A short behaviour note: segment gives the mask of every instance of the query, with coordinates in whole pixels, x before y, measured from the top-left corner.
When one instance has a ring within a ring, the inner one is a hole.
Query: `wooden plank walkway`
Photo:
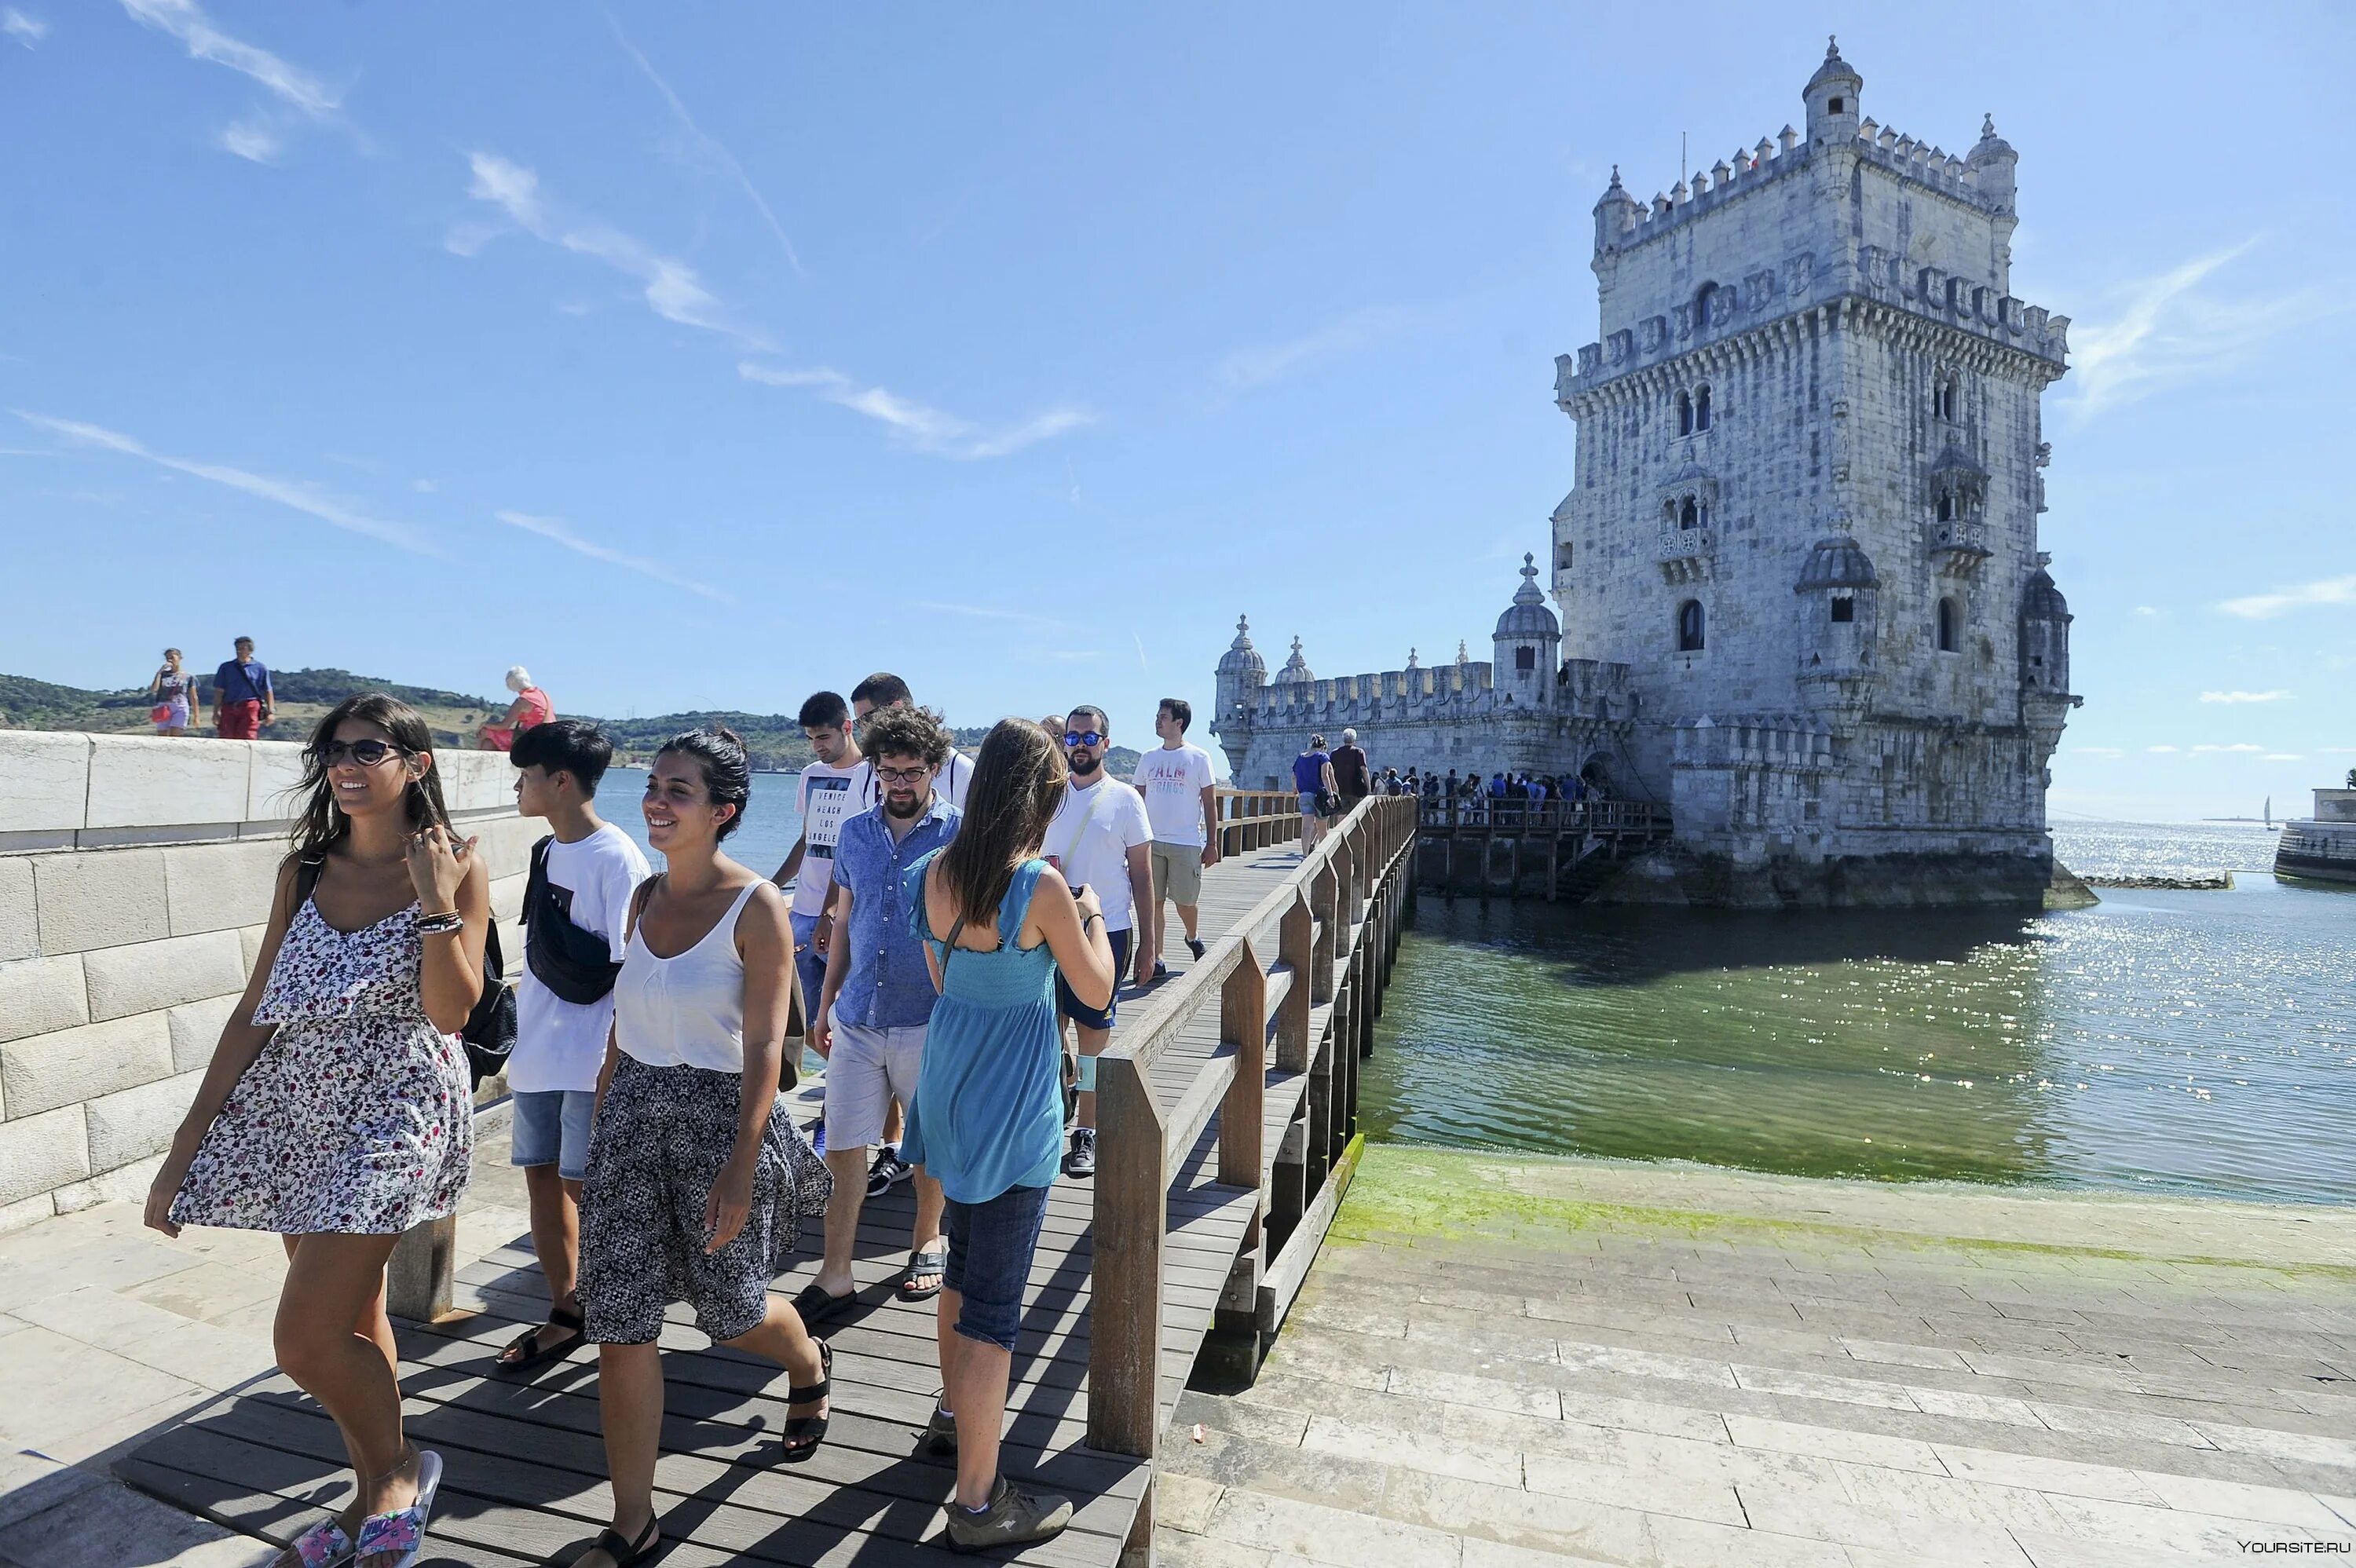
[[[954,1467],[916,1452],[938,1381],[931,1304],[901,1304],[890,1288],[904,1266],[913,1197],[905,1186],[866,1206],[855,1254],[862,1309],[827,1330],[836,1354],[834,1413],[827,1442],[807,1464],[779,1463],[786,1376],[769,1364],[710,1345],[676,1307],[662,1335],[669,1403],[656,1482],[675,1568],[731,1563],[926,1564],[949,1560],[938,1539]],[[506,1566],[584,1547],[609,1515],[593,1356],[584,1354],[529,1382],[483,1376],[498,1346],[543,1314],[548,1293],[523,1235],[459,1271],[452,1317],[398,1328],[410,1434],[448,1464],[425,1563]],[[1073,1528],[1006,1560],[1078,1568],[1117,1561],[1149,1487],[1151,1461],[1087,1445],[1093,1188],[1064,1180],[1055,1185],[1031,1282],[1008,1407],[1007,1468],[1075,1499]],[[342,1447],[331,1421],[281,1375],[198,1408],[115,1466],[130,1484],[233,1527],[282,1542],[348,1498]],[[1265,1093],[1262,1190],[1218,1184],[1215,1122],[1186,1151],[1169,1190],[1159,1345],[1159,1418],[1165,1426],[1221,1300],[1312,1075],[1269,1067]],[[1295,844],[1234,854],[1205,875],[1201,935],[1215,944],[1301,867]],[[1153,1097],[1169,1116],[1220,1048],[1220,1008],[1202,1008],[1152,1063]],[[1124,1030],[1167,983],[1143,992],[1124,988]],[[798,1121],[816,1116],[820,1086],[808,1082],[796,1093]],[[1321,1039],[1334,1008],[1329,1001],[1312,1009],[1310,1039]],[[1275,955],[1277,918],[1269,917],[1253,950]],[[1172,941],[1173,976],[1188,965],[1183,945]],[[789,1294],[808,1262],[778,1282]]]

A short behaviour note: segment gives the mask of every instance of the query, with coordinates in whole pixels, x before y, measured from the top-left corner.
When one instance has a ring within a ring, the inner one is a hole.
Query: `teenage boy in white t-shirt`
[[[833,857],[842,821],[861,808],[852,804],[862,755],[853,731],[851,709],[839,693],[819,690],[805,700],[797,717],[816,758],[799,775],[797,807],[803,831],[773,879],[779,887],[795,881],[788,918],[795,945],[795,963],[806,1008],[814,1005],[824,979],[828,939],[820,925],[831,896]]]
[[[595,1088],[612,1020],[612,974],[599,960],[598,941],[616,971],[625,946],[624,925],[631,896],[650,869],[636,842],[595,813],[593,795],[612,757],[612,744],[593,724],[558,719],[519,732],[510,752],[519,814],[547,819],[553,833],[538,846],[546,891],[526,901],[526,962],[517,966],[517,1037],[507,1068],[512,1100],[511,1163],[524,1170],[535,1253],[552,1297],[549,1320],[510,1342],[497,1360],[499,1370],[518,1372],[568,1354],[581,1343],[582,1321],[574,1291],[578,1260],[578,1207],[588,1153]],[[537,972],[545,965],[575,995],[597,993],[592,1001],[565,1000]]]
[[[1196,935],[1202,872],[1220,859],[1215,780],[1209,753],[1183,739],[1191,720],[1191,704],[1175,697],[1160,700],[1154,727],[1162,745],[1141,755],[1131,780],[1143,796],[1153,834],[1149,852],[1151,875],[1151,918],[1139,922],[1157,979],[1167,974],[1161,956],[1167,943],[1162,905],[1167,898],[1176,903],[1187,947],[1197,960],[1204,956],[1205,945]]]
[[[1152,917],[1152,878],[1149,852],[1153,835],[1143,798],[1134,787],[1105,773],[1103,765],[1110,742],[1108,720],[1101,709],[1084,705],[1069,711],[1063,739],[1071,774],[1064,801],[1048,830],[1044,852],[1073,888],[1095,888],[1113,951],[1116,979],[1129,967],[1133,925]],[[1092,1179],[1096,1167],[1095,1059],[1108,1042],[1117,1016],[1118,994],[1100,1010],[1087,1007],[1072,993],[1058,973],[1055,983],[1059,1009],[1075,1023],[1080,1052],[1077,1112],[1063,1168],[1073,1179]],[[1146,985],[1152,972],[1152,954],[1147,945],[1135,946],[1135,983]]]

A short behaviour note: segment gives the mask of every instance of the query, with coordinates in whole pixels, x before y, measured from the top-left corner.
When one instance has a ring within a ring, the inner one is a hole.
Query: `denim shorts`
[[[1300,813],[1305,818],[1317,818],[1320,815],[1318,808],[1318,792],[1299,792]]]
[[[1043,1225],[1050,1188],[1017,1186],[985,1202],[969,1205],[951,1199],[945,1201],[944,1224],[948,1243],[943,1287],[961,1296],[961,1308],[955,1328],[960,1336],[1014,1350],[1025,1289]]]
[[[1108,1030],[1114,1027],[1117,1014],[1119,988],[1126,978],[1132,934],[1128,929],[1108,933],[1114,969],[1114,993],[1101,1011],[1083,1004],[1071,990],[1059,967],[1055,972],[1054,984],[1059,1012],[1084,1029]]]
[[[555,1164],[562,1179],[580,1180],[585,1177],[595,1099],[594,1091],[516,1092],[512,1096],[511,1165],[521,1168]]]

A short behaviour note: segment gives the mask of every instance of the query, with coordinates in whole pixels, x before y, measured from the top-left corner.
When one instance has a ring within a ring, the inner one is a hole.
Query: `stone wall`
[[[285,841],[301,749],[296,744],[0,731],[0,1231],[111,1199],[141,1198],[198,1082],[256,955]],[[512,772],[503,753],[440,752],[446,804],[487,858],[510,970],[521,956],[520,933],[513,926],[530,848],[545,826],[514,814]]]

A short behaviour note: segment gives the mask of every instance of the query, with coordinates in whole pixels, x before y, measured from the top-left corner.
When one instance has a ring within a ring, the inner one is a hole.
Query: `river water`
[[[2211,892],[2104,891],[2098,908],[2036,916],[1952,912],[1770,913],[1563,907],[1422,897],[1398,965],[1361,1089],[1364,1125],[1376,1138],[1555,1154],[1673,1158],[1804,1175],[1959,1179],[2312,1202],[2356,1202],[2356,892],[2277,884],[2268,872],[2274,836],[2257,826],[2059,825],[2060,858],[2083,875],[2237,870],[2235,890]]]
[[[1420,897],[1363,1079],[1362,1118],[1374,1137],[1458,1147],[1693,1161],[1807,1175],[1960,1179],[2313,1202],[2356,1202],[2356,892],[2277,884],[2268,872],[2275,837],[2258,826],[2071,823],[2054,828],[2060,858],[2082,875],[2236,871],[2230,892],[2104,891],[2096,909],[2038,915],[1941,911],[1779,914],[1552,906]],[[731,853],[766,874],[776,869],[798,833],[792,776],[762,774]],[[615,769],[600,796],[611,817],[644,843],[637,770]]]

